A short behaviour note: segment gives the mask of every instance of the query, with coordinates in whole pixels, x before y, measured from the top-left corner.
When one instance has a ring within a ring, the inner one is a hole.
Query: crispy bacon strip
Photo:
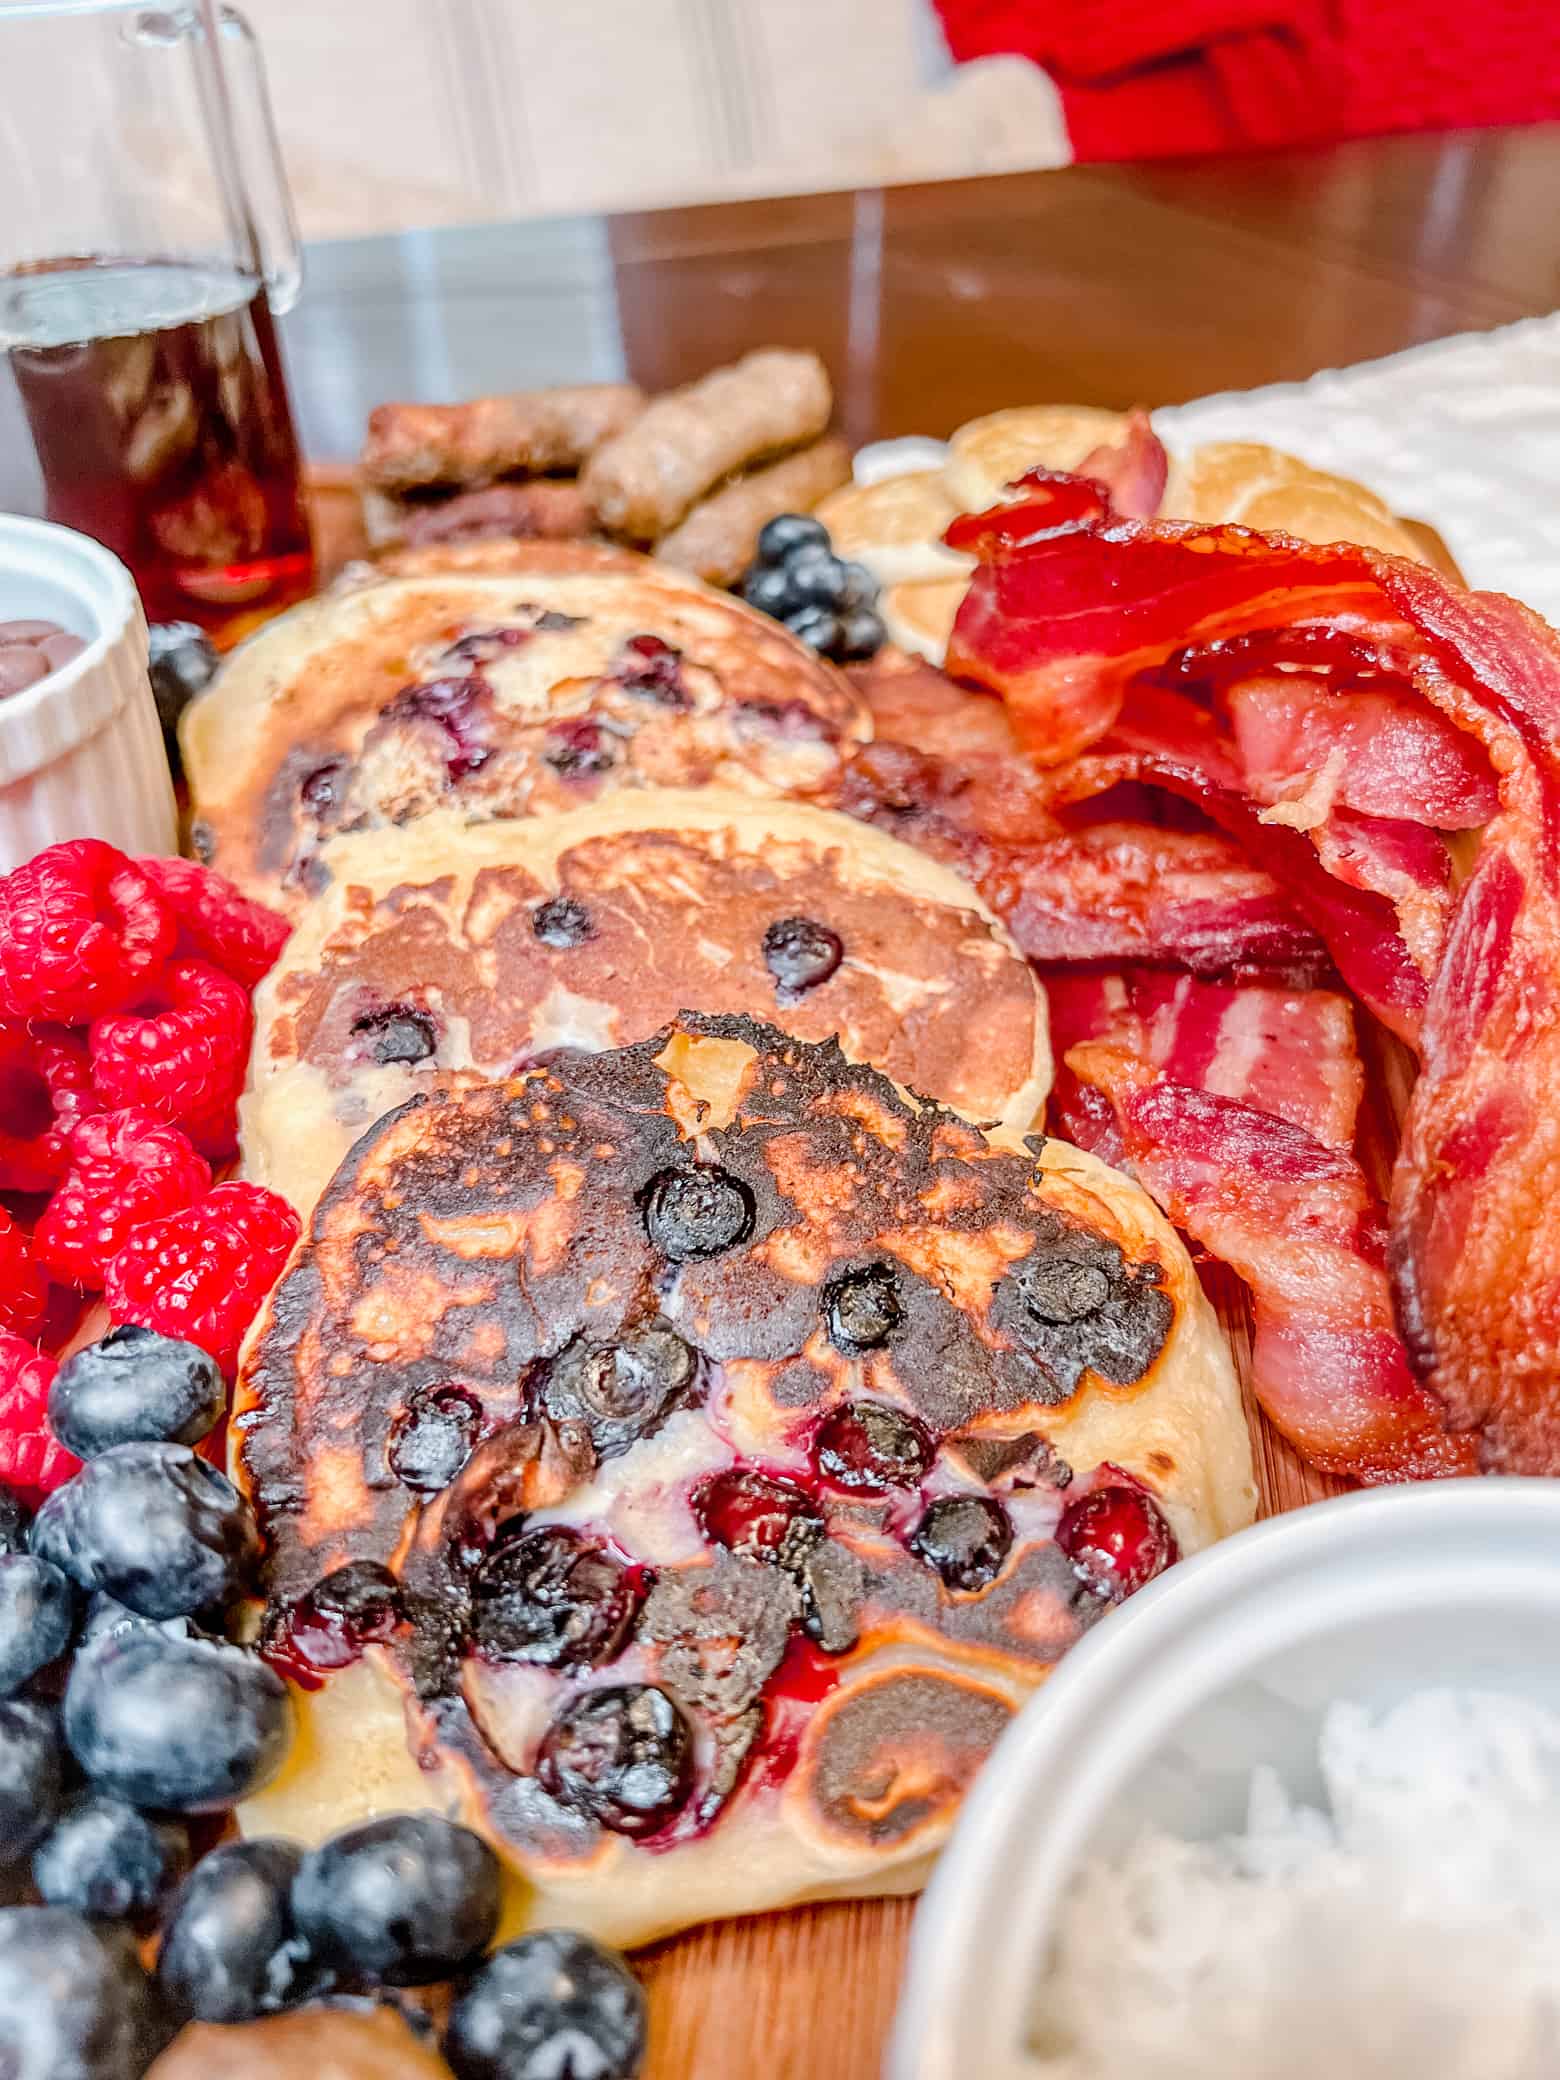
[[[1175,1222],[1240,1276],[1251,1290],[1254,1314],[1253,1385],[1266,1415],[1315,1466],[1368,1483],[1446,1476],[1476,1470],[1473,1439],[1449,1434],[1441,1402],[1413,1377],[1394,1320],[1385,1266],[1382,1215],[1348,1149],[1326,1146],[1305,1128],[1245,1103],[1165,1077],[1136,1050],[1106,1041],[1069,1048],[1067,1064],[1079,1081],[1107,1100],[1113,1109],[1124,1161]]]
[[[1382,572],[1382,584],[1422,631],[1433,661],[1422,682],[1432,701],[1486,743],[1500,782],[1501,808],[1484,833],[1431,993],[1422,1035],[1422,1071],[1411,1101],[1391,1193],[1391,1260],[1400,1317],[1415,1360],[1461,1424],[1479,1427],[1487,1468],[1533,1474],[1560,1474],[1560,640],[1536,615],[1500,596],[1458,593],[1397,566]]]
[[[1037,961],[1170,961],[1212,975],[1275,974],[1298,980],[1316,978],[1330,966],[1325,949],[1268,872],[1252,864],[1228,838],[1213,830],[1170,828],[1111,808],[1117,769],[1096,760],[1078,792],[1036,769],[1019,748],[1001,702],[955,686],[944,674],[920,662],[890,657],[855,675],[874,713],[874,742],[861,751],[844,777],[837,807],[892,831],[972,878],[1024,951]]]
[[[1235,529],[1091,520],[1019,542],[990,539],[955,628],[949,666],[1004,694],[1025,749],[1044,766],[1132,758],[1137,775],[1195,800],[1291,893],[1326,940],[1344,978],[1397,1034],[1414,1040],[1451,915],[1451,862],[1441,831],[1471,829],[1489,818],[1496,792],[1488,758],[1463,718],[1438,711],[1432,683],[1439,669],[1412,610],[1380,576],[1397,561],[1343,545],[1319,548]]]
[[[1127,1049],[1166,1078],[1271,1114],[1307,1132],[1325,1147],[1351,1150],[1364,1079],[1355,1044],[1353,1013],[1348,999],[1335,991],[1252,984],[1233,986],[1157,969],[1127,968],[1117,972],[1046,970],[1053,1047],[1059,1057],[1075,1046],[1100,1040]]]
[[[975,575],[950,660],[1006,696],[1019,734],[1034,756],[1058,764],[1078,749],[1081,720],[1101,753],[1147,679],[1208,683],[1209,666],[1310,671],[1324,659],[1335,683],[1414,695],[1485,749],[1499,800],[1434,960],[1422,1010],[1422,1074],[1411,1105],[1391,1194],[1391,1266],[1399,1314],[1417,1368],[1462,1433],[1480,1432],[1483,1464],[1531,1473],[1560,1473],[1560,638],[1522,607],[1496,596],[1461,592],[1422,567],[1344,545],[1316,548],[1230,529],[1091,523],[999,553]],[[1333,888],[1380,901],[1382,855],[1423,883],[1394,820],[1356,816],[1319,869]],[[1350,976],[1346,951],[1314,888],[1281,875]],[[1191,759],[1193,784],[1226,829],[1208,772]],[[1434,786],[1471,784],[1478,768],[1437,767]],[[1332,873],[1352,846],[1363,893]],[[1194,1207],[1173,1164],[1164,1187]],[[1402,958],[1424,977],[1425,939],[1415,963],[1400,936]]]

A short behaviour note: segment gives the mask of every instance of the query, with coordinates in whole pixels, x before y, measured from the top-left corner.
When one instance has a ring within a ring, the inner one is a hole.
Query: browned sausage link
[[[851,455],[845,441],[829,436],[781,460],[736,479],[700,502],[656,548],[657,559],[692,572],[713,584],[732,585],[752,561],[760,530],[769,520],[783,513],[809,511],[827,494],[849,480]]]
[[[371,538],[377,542],[395,541],[416,545],[493,537],[561,539],[579,538],[590,532],[591,516],[576,480],[559,478],[496,484],[438,499],[389,499],[383,494],[365,493],[365,501],[376,500]],[[393,522],[390,532],[382,531],[381,520]]]
[[[366,482],[390,490],[440,483],[472,485],[508,471],[540,474],[577,471],[594,450],[626,429],[644,408],[644,393],[630,383],[567,386],[472,400],[456,405],[383,404],[371,413],[360,469]]]
[[[745,466],[818,439],[826,427],[833,404],[828,374],[816,354],[767,348],[656,399],[627,431],[601,446],[585,469],[581,485],[604,528],[629,540],[654,541],[668,533],[709,489]]]

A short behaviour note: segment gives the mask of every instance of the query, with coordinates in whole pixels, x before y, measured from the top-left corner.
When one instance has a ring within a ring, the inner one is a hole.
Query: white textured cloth
[[[1560,313],[1479,333],[1461,334],[1375,361],[1318,374],[1305,382],[1214,396],[1153,414],[1156,428],[1172,452],[1212,440],[1259,439],[1368,485],[1402,515],[1426,521],[1439,531],[1471,584],[1520,597],[1560,627]]]

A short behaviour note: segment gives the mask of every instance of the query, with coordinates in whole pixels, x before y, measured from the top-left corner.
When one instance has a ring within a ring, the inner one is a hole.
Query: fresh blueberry
[[[836,613],[844,608],[847,593],[851,588],[846,565],[827,551],[809,549],[790,558],[785,566],[792,595],[798,607],[815,606],[826,608]]]
[[[879,613],[870,607],[860,607],[843,613],[840,619],[838,639],[834,653],[841,662],[865,660],[875,655],[887,640],[887,631]]]
[[[170,2034],[153,1988],[142,1971],[131,1940],[123,1931],[99,1928],[78,1915],[57,1907],[19,1907],[0,1912],[0,2072],[8,2080],[139,2080]]]
[[[239,2023],[285,2007],[309,1992],[308,1948],[295,1931],[289,1893],[305,1856],[301,1846],[283,1840],[258,1838],[223,1845],[206,1857],[187,1878],[167,1912],[156,1969],[158,1983],[174,2013],[210,2023]]]
[[[782,565],[756,565],[749,570],[742,584],[742,596],[752,608],[778,618],[800,605],[792,590],[788,570]]]
[[[120,1636],[132,1632],[161,1632],[167,1636],[182,1639],[194,1636],[190,1621],[184,1617],[156,1621],[142,1616],[98,1590],[88,1598],[85,1615],[77,1639],[78,1652],[108,1636]]]
[[[143,1442],[119,1445],[88,1461],[80,1474],[49,1496],[34,1522],[31,1547],[86,1589],[101,1589],[143,1616],[161,1620],[225,1605],[245,1587],[258,1554],[258,1537],[250,1508],[226,1477],[183,1444]]]
[[[552,1667],[593,1666],[611,1659],[623,1644],[638,1603],[629,1570],[598,1542],[562,1525],[546,1525],[498,1543],[482,1563],[473,1583],[472,1630],[476,1650],[492,1659]]]
[[[691,1738],[687,1721],[666,1691],[643,1683],[585,1690],[571,1699],[553,1720],[542,1741],[537,1763],[537,1779],[560,1801],[592,1816],[603,1826],[634,1839],[658,1832],[686,1802],[692,1782]]]
[[[16,1494],[7,1488],[0,1487],[0,1553],[15,1553],[27,1551],[31,1514]]]
[[[756,561],[762,565],[782,564],[801,550],[828,549],[830,539],[826,528],[820,521],[806,514],[782,514],[768,521],[759,534],[756,546]]]
[[[149,652],[148,667],[159,718],[165,733],[172,737],[184,708],[209,682],[219,668],[219,654],[203,630],[190,622],[154,623],[149,630]]]
[[[866,566],[858,562],[846,560],[841,563],[843,578],[838,604],[842,612],[873,607],[880,593],[877,580]]]
[[[820,654],[828,654],[836,648],[840,633],[839,617],[830,609],[816,604],[807,604],[784,617],[784,625],[801,641]]]
[[[153,1820],[122,1800],[87,1794],[71,1802],[35,1852],[32,1866],[35,1885],[46,1903],[102,1918],[121,1920],[143,1915],[156,1907],[188,1867],[190,1845],[183,1829],[170,1822]]]
[[[62,1803],[62,1765],[58,1720],[53,1712],[38,1704],[27,1702],[0,1703],[0,1867],[22,1862],[53,1824]]]
[[[138,1806],[187,1812],[221,1811],[259,1788],[275,1774],[285,1756],[291,1729],[286,1686],[260,1659],[240,1649],[199,1639],[179,1640],[151,1628],[104,1639],[76,1657],[63,1699],[66,1741],[81,1767],[98,1788]]]
[[[73,1585],[57,1567],[29,1553],[0,1554],[0,1695],[9,1696],[68,1648],[74,1626],[76,1597]]]
[[[645,2054],[646,2003],[639,1983],[622,1959],[580,1934],[565,1930],[542,1930],[524,1936],[495,1953],[477,1972],[453,2008],[443,2050],[458,2080],[634,2080]]]
[[[416,1985],[443,1979],[465,1968],[487,1948],[497,1927],[501,1908],[501,1865],[482,1837],[434,1813],[391,1815],[348,1829],[306,1856],[292,1885],[291,1902],[296,1927],[317,1956],[367,1984]]]
[[[950,1591],[972,1593],[984,1589],[998,1574],[1013,1542],[1013,1527],[1003,1507],[989,1497],[950,1494],[931,1503],[908,1539],[912,1552],[936,1571]]]
[[[114,1447],[138,1441],[168,1441],[192,1446],[206,1436],[226,1409],[226,1388],[220,1367],[203,1349],[138,1325],[124,1325],[73,1356],[61,1368],[50,1390],[47,1416],[57,1439],[79,1458],[91,1459]]]

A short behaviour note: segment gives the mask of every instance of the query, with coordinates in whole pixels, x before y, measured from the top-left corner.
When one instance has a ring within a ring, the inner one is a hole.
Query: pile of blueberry
[[[876,609],[878,585],[866,567],[834,555],[827,529],[812,516],[787,513],[769,521],[759,535],[755,560],[740,581],[740,593],[748,604],[776,618],[813,649],[841,663],[871,658],[887,639],[884,625]]]
[[[149,675],[164,736],[179,771],[177,726],[184,709],[210,682],[220,665],[219,654],[203,630],[190,622],[154,623],[149,630]]]
[[[186,2020],[236,2024],[330,1997],[359,1997],[463,1976],[443,2046],[457,2080],[536,2080],[565,2072],[626,2080],[638,2069],[644,2038],[643,1994],[622,1962],[580,1936],[543,1931],[486,1956],[501,1915],[501,1866],[479,1835],[432,1814],[387,1816],[350,1829],[311,1852],[279,1839],[230,1840],[192,1867],[192,1828],[209,1840],[233,1805],[263,1785],[283,1763],[291,1731],[286,1687],[262,1658],[226,1637],[228,1620],[252,1588],[260,1540],[245,1498],[195,1448],[225,1411],[224,1377],[206,1352],[144,1328],[121,1327],[62,1366],[50,1392],[49,1423],[83,1468],[29,1519],[18,1498],[0,1489],[0,1880],[13,1904],[0,1909],[0,2071],[10,2080],[138,2080]],[[136,1940],[160,1932],[153,1971],[143,1970]]]

